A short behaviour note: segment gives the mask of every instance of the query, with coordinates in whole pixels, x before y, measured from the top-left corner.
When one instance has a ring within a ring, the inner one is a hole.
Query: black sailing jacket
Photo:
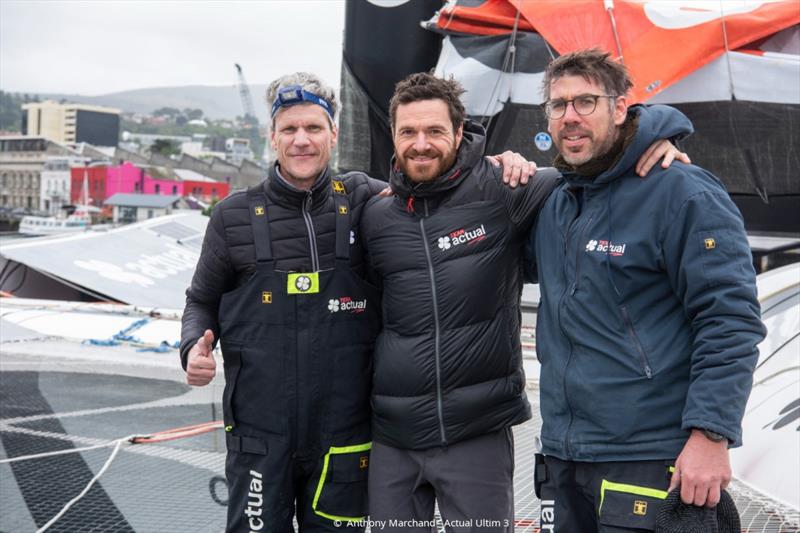
[[[485,132],[479,124],[467,122],[455,165],[444,175],[424,184],[414,184],[396,169],[389,181],[397,196],[390,198],[375,198],[367,204],[361,227],[371,269],[383,287],[383,329],[375,346],[373,392],[373,439],[403,449],[422,449],[451,444],[523,422],[531,416],[521,359],[519,303],[523,281],[521,259],[523,242],[558,175],[554,169],[539,170],[529,186],[511,189],[502,184],[501,171],[483,157]]]
[[[183,314],[180,353],[182,364],[185,370],[188,352],[205,330],[211,328],[217,341],[219,337],[218,311],[221,295],[242,285],[253,275],[255,266],[255,252],[246,191],[239,191],[232,194],[215,206],[205,234],[201,255],[187,295],[186,306]],[[335,260],[335,209],[329,169],[316,180],[310,191],[291,190],[276,174],[274,165],[263,185],[271,218],[271,237],[276,269],[280,271],[296,271],[307,272],[333,268]],[[351,266],[358,273],[364,273],[363,249],[358,229],[363,209],[368,199],[386,186],[384,182],[372,179],[361,173],[353,172],[334,178],[342,181],[348,195],[353,229],[351,253]]]

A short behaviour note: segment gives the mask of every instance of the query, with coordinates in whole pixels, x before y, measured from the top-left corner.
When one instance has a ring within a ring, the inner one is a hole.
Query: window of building
[[[172,188],[172,193],[173,195],[177,194],[177,185],[173,185]]]
[[[155,184],[155,194],[159,194],[160,192],[160,184]],[[148,218],[151,218],[151,216],[148,216]]]
[[[134,185],[134,192],[138,193],[139,191],[140,193],[140,185],[137,181]]]
[[[121,206],[118,208],[119,218],[119,222],[135,222],[137,217],[136,208],[127,206]]]
[[[147,218],[150,219],[154,217],[154,210],[150,209],[148,209],[147,214]]]

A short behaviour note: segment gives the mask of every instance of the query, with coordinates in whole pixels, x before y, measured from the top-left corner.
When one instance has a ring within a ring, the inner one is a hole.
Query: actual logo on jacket
[[[486,239],[487,233],[483,224],[479,226],[471,229],[462,229],[456,230],[444,236],[438,238],[437,246],[444,251],[463,244],[471,245]]]
[[[352,297],[344,296],[333,299],[329,299],[328,306],[330,313],[348,312],[352,314],[358,314],[364,312],[367,306],[367,299],[355,300]]]
[[[621,244],[610,243],[606,240],[596,240],[592,239],[585,245],[585,251],[588,253],[601,253],[613,256],[623,256],[625,253],[626,245],[625,243]]]

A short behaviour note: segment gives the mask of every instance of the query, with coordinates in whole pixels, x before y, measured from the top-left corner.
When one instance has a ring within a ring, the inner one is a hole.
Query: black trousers
[[[537,454],[535,477],[536,494],[541,500],[541,533],[613,533],[653,531],[658,510],[667,493],[675,460],[588,463],[584,462],[564,461],[554,457]]]
[[[256,439],[239,439],[244,445],[232,446],[237,440],[229,437],[226,464],[226,475],[229,487],[228,518],[227,533],[294,533],[293,518],[297,518],[300,533],[356,533],[364,531],[364,524],[360,517],[366,516],[367,465],[369,461],[369,451],[344,451],[340,453],[303,457],[299,456],[280,438],[260,447]]]

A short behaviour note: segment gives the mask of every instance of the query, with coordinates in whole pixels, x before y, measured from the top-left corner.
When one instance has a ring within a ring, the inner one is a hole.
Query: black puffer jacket
[[[246,191],[239,191],[229,196],[215,206],[205,234],[201,255],[190,286],[187,290],[187,300],[183,316],[180,354],[183,367],[186,367],[188,352],[205,330],[210,328],[219,339],[218,308],[222,295],[244,284],[254,274],[255,254]],[[291,188],[277,176],[273,167],[268,178],[263,184],[267,199],[275,267],[278,271],[313,271],[333,268],[335,260],[335,208],[329,169],[317,179],[310,191],[298,191]],[[344,184],[349,199],[354,240],[351,250],[351,263],[356,272],[364,273],[364,255],[358,228],[364,205],[370,197],[384,188],[386,183],[368,177],[362,173],[352,172],[336,178]],[[309,214],[308,222],[304,216],[304,211]]]
[[[522,285],[522,243],[547,195],[552,191],[558,173],[552,169],[540,170],[528,186],[511,190],[502,183],[501,172],[482,157],[485,135],[482,126],[468,122],[455,165],[447,174],[427,183],[415,185],[397,170],[389,180],[397,196],[371,200],[362,219],[362,231],[371,266],[383,285],[383,330],[376,343],[373,388],[373,439],[403,449],[422,449],[451,444],[520,423],[531,417],[521,360],[519,303]]]

